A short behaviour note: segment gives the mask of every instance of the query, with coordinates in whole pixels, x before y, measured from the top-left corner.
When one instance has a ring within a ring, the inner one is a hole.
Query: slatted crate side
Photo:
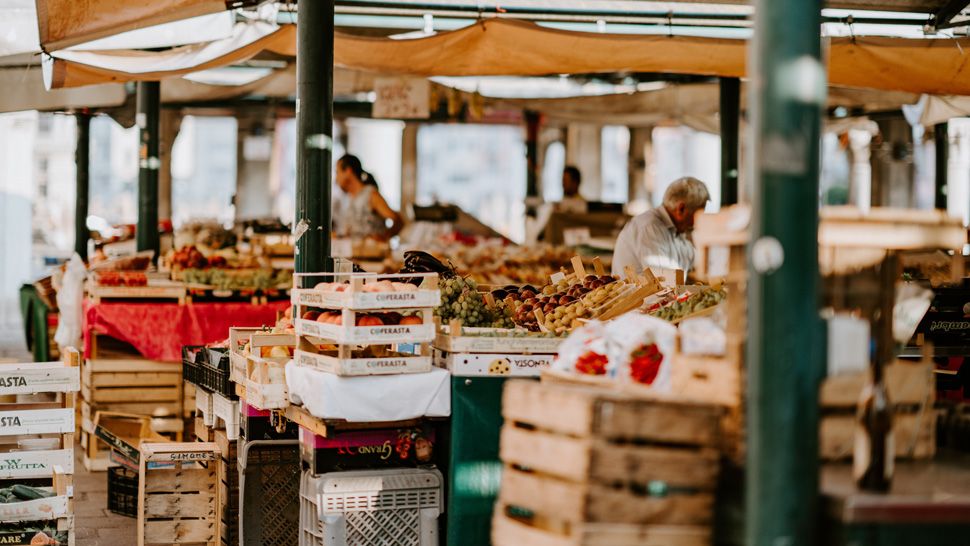
[[[695,546],[711,546],[711,533],[709,527],[699,526],[641,525],[609,524],[567,524],[561,521],[550,521],[538,516],[522,517],[513,517],[508,514],[505,507],[500,506],[493,512],[492,543],[496,546]]]
[[[523,423],[539,429],[575,436],[595,436],[606,439],[625,439],[689,445],[716,445],[721,409],[712,406],[630,396],[611,389],[552,384],[523,380],[507,382],[503,396],[503,417],[508,421]]]
[[[138,546],[154,544],[203,544],[207,546],[218,546],[221,520],[219,511],[220,493],[217,465],[211,464],[219,460],[218,446],[214,443],[142,443],[140,450],[138,522]],[[169,463],[173,466],[151,469],[148,465],[153,462]],[[208,463],[206,468],[199,467],[197,463]]]
[[[513,423],[506,423],[501,432],[500,457],[503,462],[556,477],[580,482],[593,481],[611,484],[645,484],[657,480],[665,482],[671,486],[713,491],[716,484],[718,471],[718,451],[712,448],[680,448],[608,442],[598,438],[580,438],[518,427]]]
[[[713,492],[674,493],[661,496],[649,496],[624,488],[615,488],[593,482],[575,482],[510,467],[505,467],[498,501],[505,505],[527,510],[533,513],[570,522],[602,523],[694,525],[708,525],[712,522],[714,497]]]

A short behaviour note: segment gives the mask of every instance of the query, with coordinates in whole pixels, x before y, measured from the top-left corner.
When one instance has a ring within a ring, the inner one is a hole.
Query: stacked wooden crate
[[[83,463],[89,471],[103,471],[111,464],[105,450],[94,439],[93,417],[99,411],[137,414],[151,417],[154,431],[173,437],[176,441],[182,438],[185,410],[185,391],[183,387],[181,367],[175,364],[135,358],[89,358],[83,363],[81,373],[81,442],[84,449]]]
[[[79,352],[71,348],[64,350],[61,362],[0,364],[0,394],[5,400],[0,406],[0,519],[0,544],[74,544],[72,499],[73,495],[75,394],[79,388]]]
[[[715,488],[719,467],[717,445],[721,409],[715,406],[636,397],[613,389],[516,380],[508,383],[504,395],[501,458],[505,466],[493,527],[493,543],[497,546],[536,544],[580,546],[598,544],[662,544],[666,546],[696,546],[711,544]]]
[[[154,544],[219,546],[220,519],[218,510],[220,493],[218,473],[216,462],[220,459],[219,447],[214,443],[142,443],[140,450],[138,514],[137,526],[138,546],[145,546]]]

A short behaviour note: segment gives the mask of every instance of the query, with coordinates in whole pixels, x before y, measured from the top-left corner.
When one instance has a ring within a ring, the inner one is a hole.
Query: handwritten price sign
[[[378,118],[407,119],[427,119],[430,115],[429,103],[430,99],[430,84],[427,80],[415,78],[385,78],[376,78],[375,83],[376,98],[373,109],[373,117]]]

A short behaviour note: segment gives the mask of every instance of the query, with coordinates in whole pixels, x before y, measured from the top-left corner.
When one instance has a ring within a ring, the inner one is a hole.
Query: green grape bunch
[[[452,278],[440,280],[441,303],[434,311],[435,316],[439,317],[442,323],[448,323],[455,318],[465,327],[511,327],[511,315],[504,305],[488,306],[483,297],[478,291],[477,283],[473,280],[457,276]]]

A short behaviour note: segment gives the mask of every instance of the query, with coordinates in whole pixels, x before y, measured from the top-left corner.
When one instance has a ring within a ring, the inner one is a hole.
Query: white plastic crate
[[[368,471],[334,472],[315,476],[308,471],[302,474],[300,496],[300,546],[438,546],[438,518],[443,510],[442,476],[437,470],[421,469],[389,469]]]

